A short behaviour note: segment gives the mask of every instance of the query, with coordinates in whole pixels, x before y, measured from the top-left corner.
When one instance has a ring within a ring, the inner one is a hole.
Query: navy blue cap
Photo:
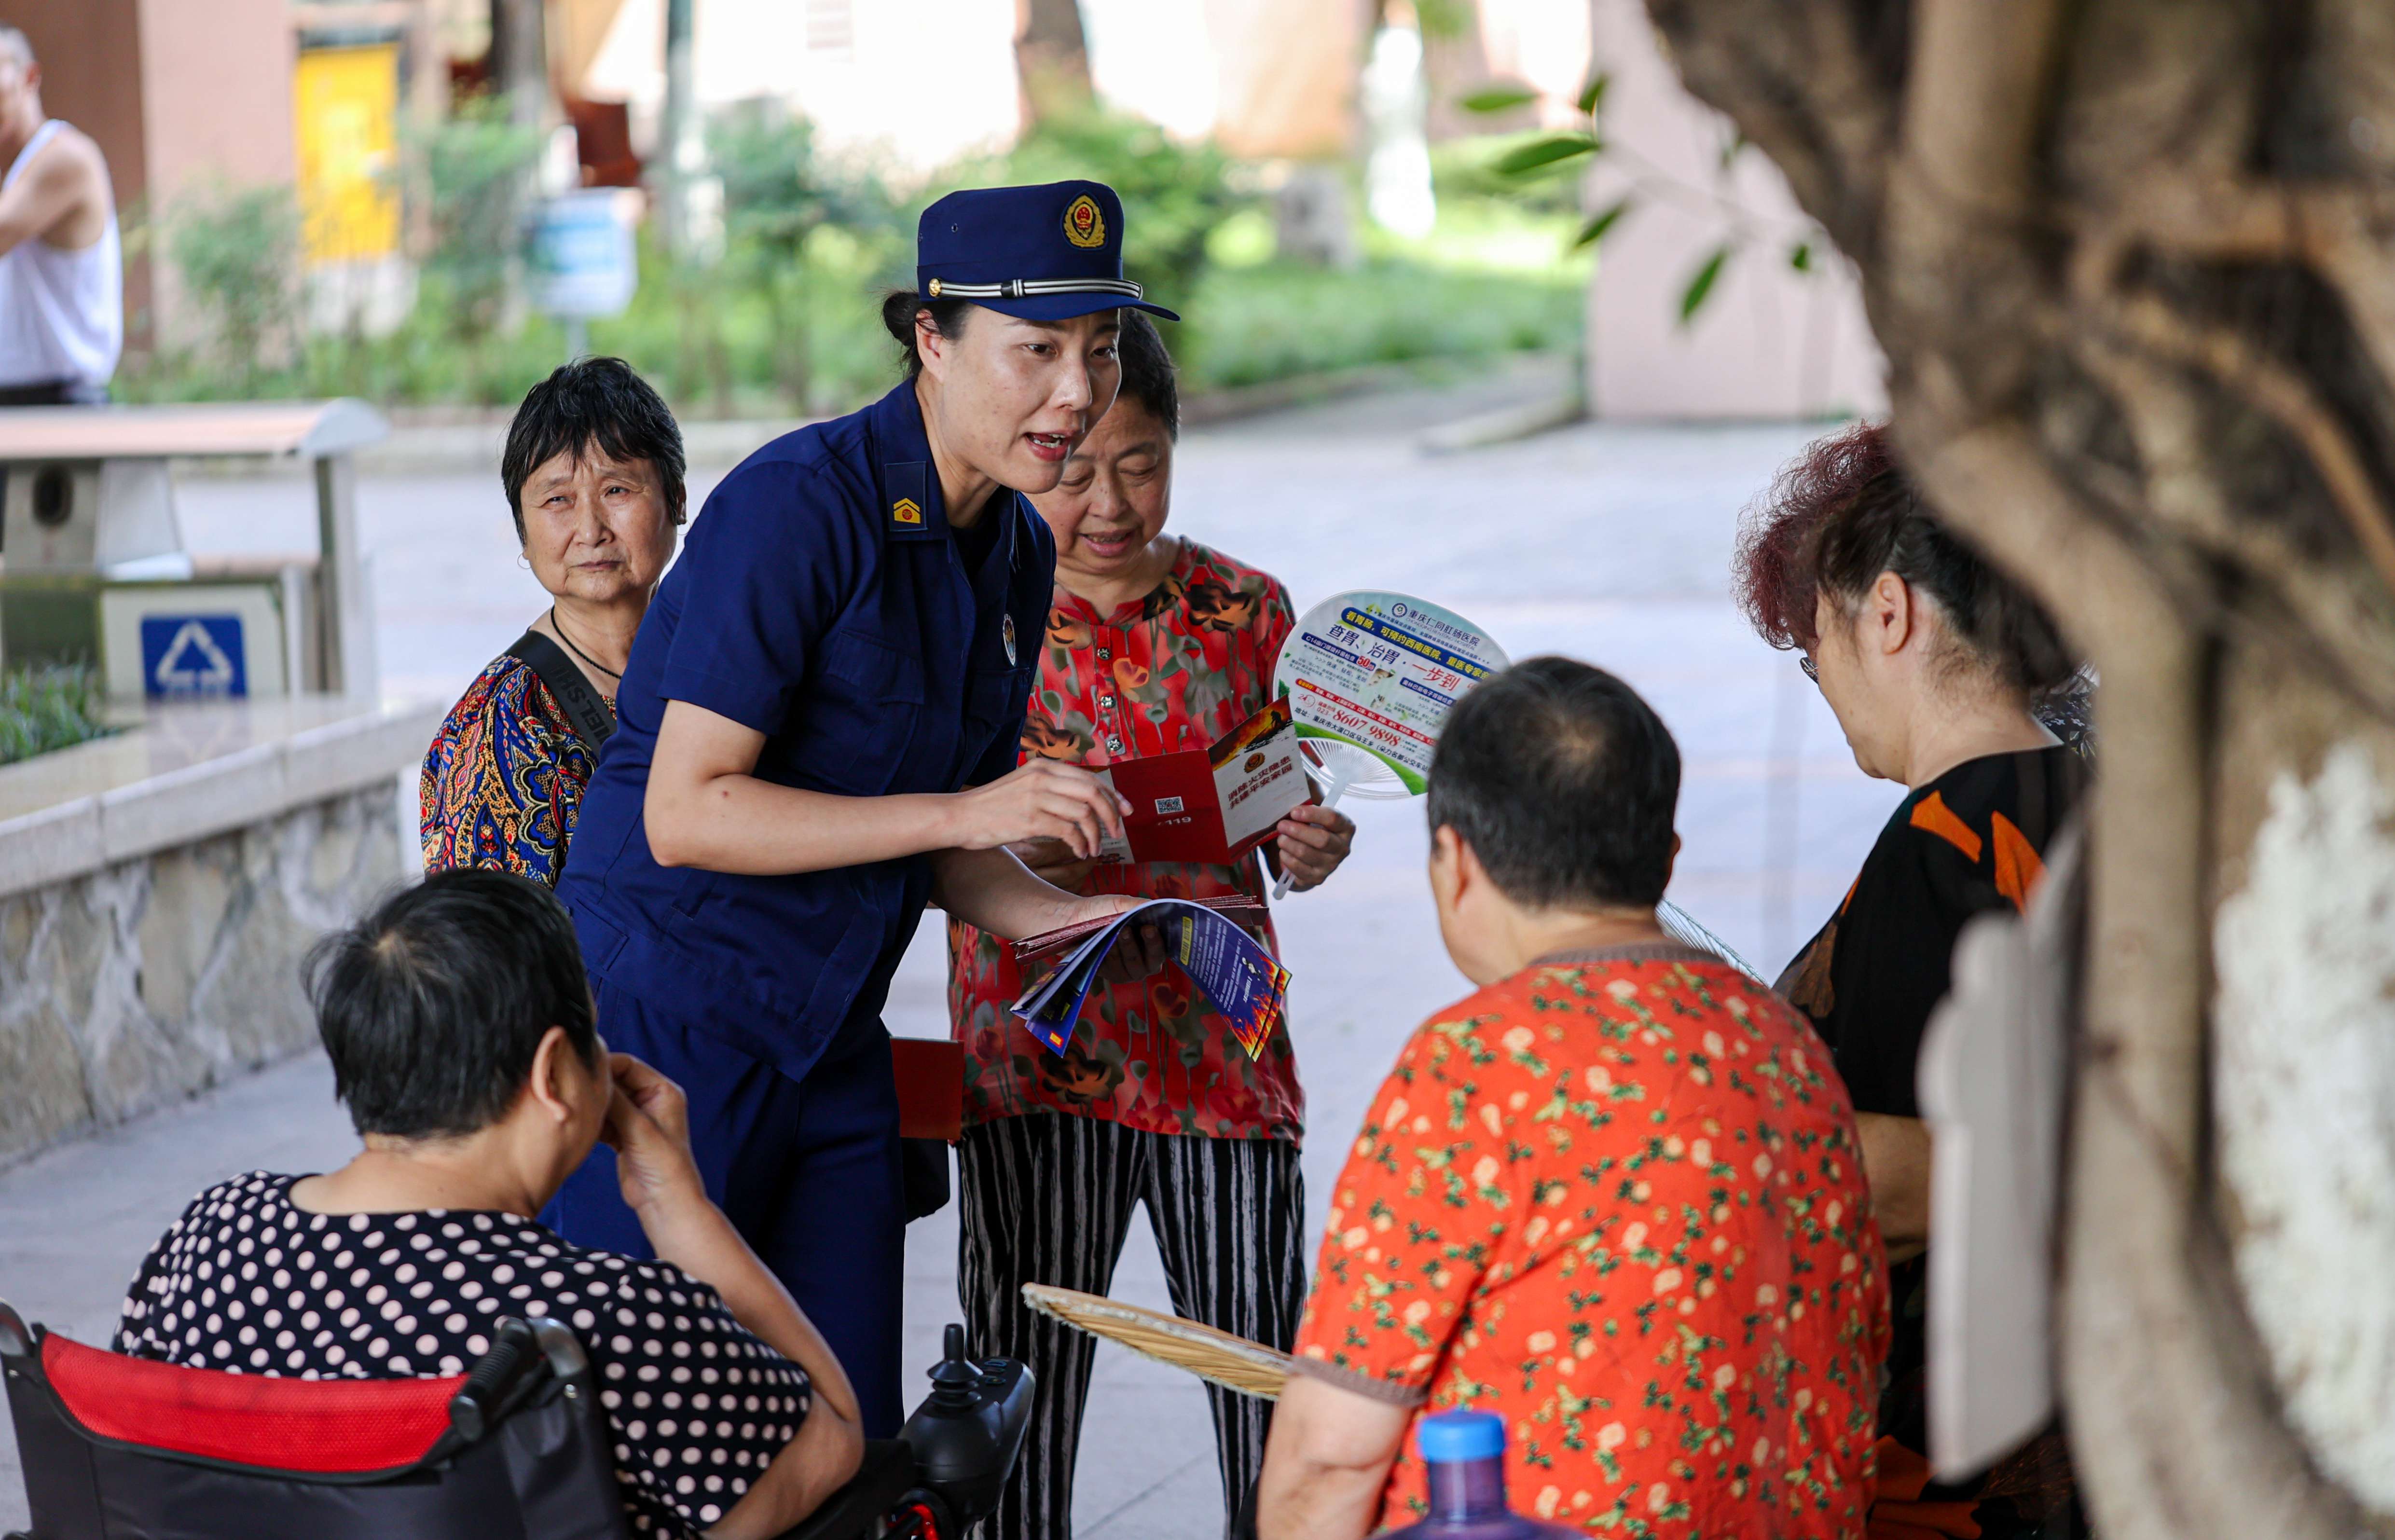
[[[1498,1457],[1503,1454],[1505,1443],[1503,1418],[1491,1413],[1465,1410],[1455,1410],[1423,1418],[1417,1427],[1417,1448],[1425,1463],[1447,1463]]]
[[[1051,322],[1129,305],[1177,322],[1177,313],[1143,299],[1140,285],[1124,277],[1122,264],[1123,214],[1118,195],[1103,182],[1073,180],[1041,185],[964,190],[946,195],[925,210],[919,223],[918,295],[924,299],[961,299],[1018,318]]]

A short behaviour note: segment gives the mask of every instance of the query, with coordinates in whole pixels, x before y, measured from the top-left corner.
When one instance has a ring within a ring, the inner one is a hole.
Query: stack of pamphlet
[[[1108,918],[1024,939],[1015,946],[1018,961],[1046,957],[1070,947],[1052,972],[1025,991],[1010,1008],[1049,1050],[1061,1055],[1071,1039],[1082,1004],[1109,949],[1127,925],[1153,926],[1162,933],[1171,957],[1228,1021],[1235,1039],[1252,1057],[1260,1056],[1282,1018],[1290,976],[1258,942],[1242,930],[1233,915],[1259,909],[1253,900],[1235,897],[1207,901],[1157,899]]]

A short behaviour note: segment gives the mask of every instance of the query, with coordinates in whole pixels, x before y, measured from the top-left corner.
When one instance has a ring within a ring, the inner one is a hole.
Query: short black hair
[[[529,1078],[539,1042],[550,1026],[562,1027],[587,1064],[599,1062],[595,1014],[575,929],[563,907],[544,884],[504,871],[466,868],[439,872],[386,898],[360,923],[320,939],[308,955],[306,973],[320,1035],[333,1065],[337,1095],[348,1106],[357,1132],[410,1138],[463,1136],[491,1124],[511,1109]]]
[[[588,356],[563,365],[527,392],[511,423],[502,457],[502,480],[520,544],[525,537],[520,497],[523,484],[536,469],[560,454],[583,455],[594,445],[612,460],[648,459],[662,481],[674,524],[685,520],[685,451],[679,425],[660,395],[623,359]]]
[[[1144,406],[1164,426],[1171,439],[1177,441],[1181,424],[1181,408],[1177,384],[1177,368],[1155,324],[1145,312],[1126,307],[1122,312],[1118,345],[1121,372],[1117,402],[1129,399]]]
[[[950,299],[921,299],[914,289],[900,288],[888,291],[881,304],[882,324],[901,350],[904,377],[910,381],[920,374],[922,365],[915,322],[919,312],[929,311],[934,330],[944,339],[954,339],[962,336],[968,312],[975,308],[970,300]]]
[[[1433,756],[1427,797],[1430,829],[1449,828],[1472,848],[1498,888],[1515,902],[1535,908],[1578,909],[1654,906],[1662,898],[1671,870],[1681,759],[1672,735],[1647,702],[1621,679],[1578,660],[1550,656],[1530,658],[1490,677],[1462,697],[1449,714]]]

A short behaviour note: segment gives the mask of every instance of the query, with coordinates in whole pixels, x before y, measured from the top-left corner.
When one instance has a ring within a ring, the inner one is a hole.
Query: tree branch
[[[2352,439],[2309,381],[2253,347],[2243,335],[2226,327],[2198,325],[2184,320],[2155,296],[2137,295],[2113,300],[2109,318],[2123,335],[2156,356],[2206,372],[2225,389],[2276,423],[2302,445],[2338,511],[2390,596],[2395,598],[2395,527]]]
[[[2034,166],[2063,26],[2060,0],[2017,0],[1994,7],[1976,0],[1920,0],[1914,8],[1914,40],[1902,117],[1900,174],[1912,177],[1944,207],[1972,211],[1981,220],[2025,224],[2039,186]]]
[[[1885,169],[1892,147],[1897,104],[1894,92],[1874,69],[1847,6],[1790,5],[1783,0],[1645,0],[1648,17],[1669,45],[1674,66],[1690,93],[1726,113],[1786,175],[1797,201],[1849,256],[1859,256],[1873,246]]]
[[[1895,364],[1913,380],[1947,432],[2007,407],[2033,364],[2041,305],[2039,263],[2028,239],[2037,175],[2035,161],[2061,33],[2062,8],[2057,0],[1989,7],[1980,0],[1922,0],[1917,4],[1899,160],[1888,182],[1882,274],[1898,329],[1926,344]],[[1957,292],[1973,296],[1965,308],[1952,304]]]
[[[2241,1312],[2206,1284],[2195,1259],[2202,1246],[2204,1059],[2206,802],[2203,644],[2155,573],[2056,476],[2030,428],[2016,419],[1987,423],[1939,443],[1902,434],[1907,462],[1941,511],[1973,511],[1966,523],[2009,570],[2024,574],[2097,660],[2105,681],[2097,703],[2107,763],[2093,791],[2090,926],[2066,1205],[2062,1365],[2074,1451],[2098,1531],[2110,1540],[2171,1540],[2268,1534],[2274,1540],[2349,1540],[2363,1528],[2342,1494],[2316,1479],[2277,1412]]]
[[[2383,713],[2395,714],[2395,633],[2344,571],[2322,569],[2279,525],[2234,518],[2222,495],[2218,451],[2187,372],[2120,340],[2100,327],[2084,327],[2075,340],[2074,356],[2092,380],[2108,392],[2136,445],[2139,471],[2115,486],[2099,486],[2100,462],[2083,455],[2075,471],[2090,492],[2124,510],[2144,510],[2214,562],[2232,564],[2256,578],[2226,602],[2216,596],[2194,607],[2180,594],[2181,612],[2205,628],[2235,626],[2257,643],[2295,647],[2353,698]]]
[[[2116,250],[2143,243],[2171,257],[2261,261],[2291,260],[2310,256],[2306,215],[2318,192],[2245,179],[2231,179],[2155,177],[2138,188],[2134,196],[2110,207],[2066,207],[2063,218],[2087,238]]]
[[[2120,259],[2141,245],[2171,259],[2252,263],[2299,262],[2310,269],[2337,295],[2384,388],[2395,395],[2395,188],[2377,181],[2274,183],[2247,178],[2181,179],[2160,175],[2115,209],[2074,211],[2071,219],[2084,233],[2079,264],[2092,276],[2115,274]]]
[[[2208,583],[2177,582],[2172,590],[2182,622],[2237,643],[2294,653],[2298,671],[2316,672],[2356,703],[2380,714],[2395,716],[2395,636],[2387,615],[2369,602],[2375,584],[2354,581],[2347,568],[2326,568],[2298,549],[2289,533],[2274,524],[2235,517],[2222,494],[2220,446],[2197,397],[2195,376],[2120,340],[2100,326],[2081,326],[2071,342],[2073,356],[2094,384],[2109,394],[2136,446],[2137,471],[2117,469],[2082,445],[2058,445],[2048,433],[2049,454],[2067,456],[2086,496],[2122,514],[2150,513],[2161,538],[2183,540],[2207,562],[2243,571],[2251,579],[2226,595]]]
[[[2373,110],[2311,97],[2317,39],[2270,0],[1914,0],[1903,84],[1855,45],[1871,99],[1846,117],[1809,75],[1830,38],[1884,12],[1856,0],[1647,0],[1692,89],[1731,115],[1788,174],[1800,200],[1862,270],[1873,329],[1889,353],[1898,446],[1927,501],[2043,602],[2103,675],[2097,704],[2106,764],[2093,793],[2087,957],[2064,1222],[2062,1376],[2086,1499],[2106,1540],[2348,1540],[2374,1523],[2314,1470],[2284,1421],[2211,1208],[2205,1045],[2214,884],[2237,870],[2223,799],[2255,794],[2255,754],[2212,763],[2220,656],[2250,661],[2255,630],[2309,644],[2368,680],[2376,718],[2395,715],[2395,650],[2378,589],[2395,590],[2395,533],[2355,420],[2385,401],[2349,402],[2258,346],[2191,326],[2159,299],[2122,299],[2124,259],[2144,248],[2225,266],[2303,260],[2339,293],[2390,397],[2395,397],[2395,219],[2375,201],[2335,203],[2254,179],[2282,148]],[[2228,392],[2304,449],[2378,582],[2303,553],[2208,435],[2216,390]],[[2124,471],[2112,414],[2086,402],[2088,378],[2133,425],[2138,470]],[[2096,359],[2166,383],[2159,402],[2105,381]],[[2335,713],[2346,686],[2300,670],[2311,709]],[[2084,490],[2109,471],[2126,496],[2115,520]],[[1855,161],[1859,143],[1895,156],[1886,171]],[[2269,720],[2235,724],[2277,752]],[[2254,581],[2219,583],[2207,562]],[[2395,107],[2375,122],[2395,141]]]

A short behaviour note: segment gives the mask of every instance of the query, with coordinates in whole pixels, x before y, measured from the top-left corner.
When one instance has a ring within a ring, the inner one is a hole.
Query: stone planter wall
[[[315,1033],[299,971],[309,946],[418,869],[406,790],[442,713],[433,706],[362,704],[326,696],[156,710],[126,733],[0,769],[0,1168],[85,1130],[105,1127],[314,1044]]]
[[[390,786],[338,796],[240,829],[0,899],[0,1165],[82,1129],[115,1122],[312,1044],[316,1039],[299,973],[306,949],[325,929],[347,923],[403,873],[397,801]]]

